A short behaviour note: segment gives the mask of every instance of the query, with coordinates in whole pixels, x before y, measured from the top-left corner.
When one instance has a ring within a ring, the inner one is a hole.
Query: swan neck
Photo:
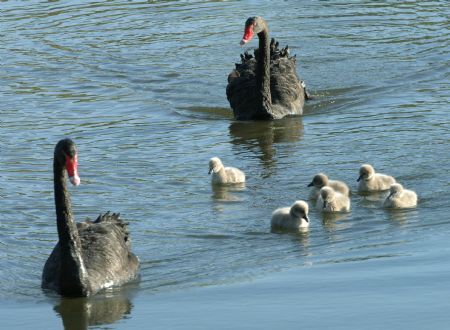
[[[259,57],[257,62],[256,83],[258,99],[258,102],[261,108],[260,110],[265,113],[269,113],[272,102],[271,98],[270,85],[270,49],[269,34],[266,26],[258,35],[259,43]]]
[[[61,244],[65,244],[73,240],[80,242],[78,235],[77,229],[73,218],[70,197],[70,195],[67,189],[66,179],[64,173],[64,167],[59,165],[55,161],[54,168],[54,193],[55,203],[57,222],[58,236]]]
[[[55,159],[54,164],[54,193],[59,243],[61,262],[60,281],[60,288],[61,294],[68,296],[85,296],[89,295],[87,273],[83,261],[81,251],[81,242],[75,222],[72,213],[70,197],[67,187],[64,170],[64,166],[60,165]]]

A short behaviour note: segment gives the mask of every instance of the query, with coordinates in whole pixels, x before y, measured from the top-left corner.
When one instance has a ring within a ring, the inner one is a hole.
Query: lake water
[[[1,121],[0,174],[1,214],[0,225],[0,328],[5,329],[99,328],[103,329],[272,328],[443,329],[450,325],[450,244],[449,153],[450,129],[450,40],[449,22],[450,8],[447,1],[286,1],[140,1],[2,2],[0,60]],[[140,280],[121,289],[104,292],[90,299],[63,299],[40,290],[42,266],[57,240],[53,194],[52,160],[54,144],[62,137],[72,137],[78,145],[81,186],[70,189],[76,220],[81,221],[109,210],[120,213],[130,224],[134,251],[142,261]],[[250,15],[262,15],[269,23],[270,33],[297,55],[298,72],[315,98],[306,107],[304,116],[271,122],[234,122],[225,94],[227,76],[245,49],[258,46],[254,40],[244,49],[239,46],[245,20]],[[347,182],[353,190],[351,213],[327,218],[311,209],[311,228],[304,234],[270,232],[271,211],[308,197],[307,185],[318,171]],[[362,196],[354,193],[360,164],[371,163],[378,171],[394,175],[405,187],[418,191],[419,205],[414,209],[392,212],[379,207],[385,194]],[[207,160],[214,156],[245,171],[248,179],[244,189],[211,189]]]

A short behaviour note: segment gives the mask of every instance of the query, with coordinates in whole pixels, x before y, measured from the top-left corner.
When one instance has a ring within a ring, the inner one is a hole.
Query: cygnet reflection
[[[215,201],[222,202],[238,202],[243,200],[242,198],[238,196],[239,192],[244,191],[246,187],[245,188],[245,183],[237,183],[239,184],[229,185],[212,185],[212,190],[213,194],[212,197]]]

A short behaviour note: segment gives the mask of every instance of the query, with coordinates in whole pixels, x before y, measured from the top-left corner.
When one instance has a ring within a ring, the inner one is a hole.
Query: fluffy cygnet
[[[213,173],[212,176],[212,184],[223,184],[244,183],[245,181],[245,174],[240,170],[236,168],[232,167],[224,167],[221,161],[218,157],[212,157],[209,162],[209,174]]]
[[[335,190],[343,194],[344,195],[349,196],[350,192],[349,188],[348,187],[344,182],[336,180],[330,180],[325,174],[321,173],[318,174],[314,176],[312,182],[307,186],[309,187],[313,187],[311,190],[309,199],[316,200],[318,199],[320,189],[325,186],[329,186]]]
[[[359,176],[357,180],[359,182],[358,189],[359,192],[364,192],[379,191],[388,190],[392,184],[396,183],[396,181],[393,177],[384,174],[376,173],[373,167],[369,164],[365,164],[361,166],[359,172]]]
[[[276,209],[272,214],[271,225],[272,227],[295,230],[302,228],[307,228],[309,225],[308,211],[309,209],[308,205],[305,201],[299,200],[294,203],[291,207],[285,207]]]
[[[350,209],[350,201],[349,197],[331,188],[332,187],[324,186],[320,191],[316,206],[319,211],[326,212],[343,212],[341,211],[348,212]]]
[[[405,189],[404,190],[403,186],[397,183],[390,186],[390,193],[382,205],[387,208],[404,208],[415,207],[417,204],[417,195],[414,191]]]

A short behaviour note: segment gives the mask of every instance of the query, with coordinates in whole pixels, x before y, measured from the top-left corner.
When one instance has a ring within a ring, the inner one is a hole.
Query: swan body
[[[376,173],[373,167],[369,164],[365,164],[360,167],[359,176],[357,180],[359,182],[358,187],[358,192],[363,192],[382,191],[390,189],[392,184],[397,183],[394,177],[379,173]]]
[[[224,184],[228,184],[245,183],[245,176],[244,172],[236,168],[232,167],[224,167],[221,161],[218,157],[212,157],[209,162],[209,174],[213,173],[212,174],[212,184],[217,184],[219,185]]]
[[[289,47],[280,50],[274,39],[269,43],[268,28],[266,22],[259,16],[249,18],[246,22],[244,36],[241,45],[250,41],[256,33],[260,42],[254,57],[247,53],[241,56],[242,62],[229,74],[226,93],[235,117],[238,120],[267,119],[279,119],[289,115],[302,115],[304,103],[307,96],[304,83],[299,80],[296,71],[296,57],[289,57]]]
[[[338,180],[330,180],[326,175],[322,173],[318,173],[318,174],[314,176],[311,182],[307,187],[312,187],[310,194],[310,199],[316,201],[319,195],[320,189],[325,186],[328,186],[341,193],[344,195],[349,196],[350,194],[350,190],[347,185],[343,182]]]
[[[317,203],[316,206],[319,211],[326,212],[348,212],[350,209],[350,200],[348,196],[341,193],[328,186],[324,186],[320,191],[319,195],[317,199]]]
[[[119,214],[105,213],[92,222],[88,221],[80,223],[75,223],[72,213],[70,199],[66,184],[64,169],[68,172],[70,181],[77,186],[80,182],[77,172],[77,150],[73,140],[65,139],[56,144],[54,158],[54,174],[55,200],[58,234],[59,240],[45,264],[42,276],[42,287],[56,291],[65,296],[90,296],[105,288],[121,285],[137,277],[139,266],[139,260],[130,250],[130,239],[127,224],[120,219]]]
[[[397,183],[390,186],[390,194],[383,203],[383,207],[388,208],[409,208],[417,206],[417,195],[414,191],[405,189],[404,190],[403,185]]]
[[[277,228],[296,230],[309,227],[309,220],[308,215],[309,209],[308,204],[304,201],[299,200],[295,202],[292,206],[288,207],[278,208],[272,213],[271,226]]]

